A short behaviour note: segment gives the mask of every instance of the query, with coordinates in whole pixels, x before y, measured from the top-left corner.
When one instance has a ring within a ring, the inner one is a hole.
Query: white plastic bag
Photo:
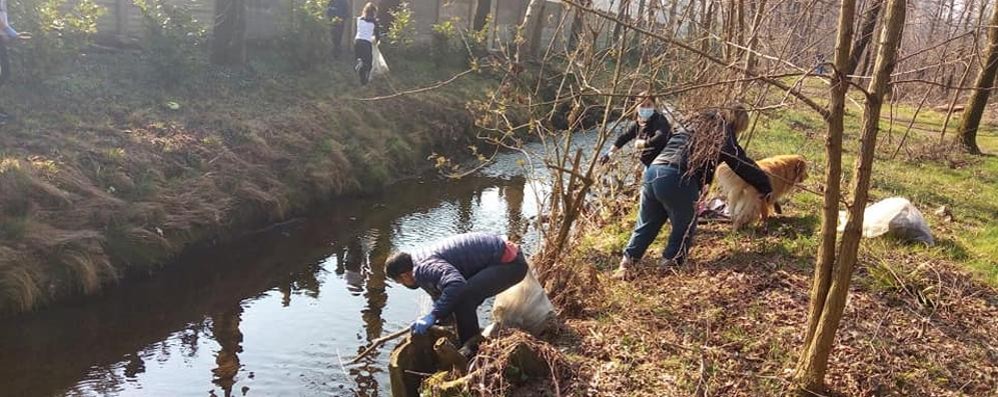
[[[497,295],[492,308],[492,324],[487,327],[483,333],[484,337],[493,337],[502,328],[510,327],[520,329],[536,336],[540,334],[548,327],[555,316],[555,310],[544,289],[533,275],[533,271],[529,270],[522,281]]]
[[[907,241],[921,242],[927,245],[934,245],[934,238],[921,212],[907,199],[900,197],[892,197],[873,204],[865,209],[863,227],[863,238],[874,238],[889,233]],[[843,233],[848,215],[845,211],[840,211],[838,231]]]
[[[380,76],[385,75],[389,72],[389,68],[385,59],[379,49],[379,45],[376,44],[372,46],[372,63],[371,78]]]

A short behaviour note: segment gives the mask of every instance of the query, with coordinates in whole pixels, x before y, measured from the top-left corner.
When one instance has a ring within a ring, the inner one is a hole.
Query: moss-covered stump
[[[392,351],[389,364],[389,372],[392,394],[396,397],[420,397],[419,390],[426,374],[432,374],[437,372],[441,365],[434,351],[434,344],[442,338],[446,340],[457,341],[456,335],[446,329],[434,326],[424,335],[417,335],[409,334]]]

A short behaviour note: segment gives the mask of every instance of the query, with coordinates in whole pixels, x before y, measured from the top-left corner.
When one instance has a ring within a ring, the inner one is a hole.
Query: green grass
[[[460,66],[440,67],[424,57],[400,58],[392,66],[391,80],[381,79],[364,88],[359,84],[351,61],[329,62],[307,70],[290,69],[277,55],[255,54],[247,69],[227,70],[203,65],[177,83],[166,84],[151,70],[141,54],[104,52],[79,58],[41,83],[16,78],[6,89],[4,108],[17,119],[0,128],[0,309],[0,314],[29,310],[37,305],[82,293],[96,292],[100,285],[114,282],[134,269],[145,273],[191,244],[206,238],[224,238],[241,228],[274,221],[332,197],[378,189],[387,183],[433,165],[425,159],[431,152],[459,156],[474,138],[473,117],[464,107],[469,100],[486,97],[496,84],[489,75],[471,74],[438,89],[412,96],[393,96],[397,91],[430,86],[464,70]],[[386,100],[364,101],[360,99],[387,96]]]
[[[919,152],[938,144],[938,133],[930,133],[922,130],[939,130],[945,115],[924,107],[919,113],[913,130],[904,146],[913,151],[911,156],[903,148],[896,158],[892,157],[908,122],[895,122],[891,138],[887,136],[888,120],[882,120],[870,198],[875,201],[892,196],[906,197],[919,208],[929,223],[935,237],[943,248],[919,251],[919,255],[929,259],[942,259],[958,263],[989,284],[998,286],[998,155],[998,133],[993,124],[983,125],[979,138],[980,148],[991,155],[980,157],[961,156],[948,138],[942,145],[951,146],[942,150],[944,156],[936,158],[918,158]],[[817,114],[804,110],[784,109],[763,116],[753,134],[747,149],[752,157],[760,158],[772,155],[794,153],[803,154],[811,163],[809,180],[804,184],[815,189],[824,181],[824,124]],[[847,114],[843,166],[846,177],[843,188],[848,190],[858,147],[859,115],[854,111]],[[813,193],[799,192],[793,198],[791,206],[796,214],[819,214],[822,199]],[[818,235],[798,237],[809,241],[782,241],[783,245],[803,245],[806,250],[816,246]],[[909,120],[916,110],[911,105],[900,105],[894,108],[895,117]],[[944,205],[954,214],[954,222],[948,222],[933,212]],[[899,249],[895,243],[876,248],[885,251]],[[950,121],[951,132],[959,119]]]

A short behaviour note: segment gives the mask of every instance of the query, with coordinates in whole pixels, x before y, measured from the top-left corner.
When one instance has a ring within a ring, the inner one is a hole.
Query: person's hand
[[[639,139],[635,140],[635,147],[640,150],[645,148],[647,144],[647,141],[644,139]]]
[[[608,163],[610,160],[610,153],[608,152],[602,155],[599,160],[600,165],[604,165]]]
[[[421,335],[425,334],[430,327],[436,322],[436,317],[432,314],[428,314],[415,321],[410,327],[412,332],[417,335]]]

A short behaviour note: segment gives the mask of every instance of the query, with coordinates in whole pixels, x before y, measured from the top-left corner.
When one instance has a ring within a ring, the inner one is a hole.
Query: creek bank
[[[428,93],[364,102],[355,99],[392,93],[385,83],[364,89],[357,87],[350,69],[340,64],[293,76],[258,73],[238,76],[212,72],[186,87],[167,89],[150,86],[125,55],[113,54],[90,60],[49,87],[13,85],[20,102],[14,110],[21,117],[0,131],[0,293],[0,317],[20,313],[72,297],[99,293],[103,288],[136,274],[149,274],[193,246],[227,240],[251,230],[291,218],[334,198],[373,192],[394,181],[424,172],[432,165],[425,159],[432,153],[460,154],[475,138],[472,116],[464,107],[467,100],[486,91],[493,84],[487,77],[475,75]],[[400,67],[397,85],[418,86],[448,75],[451,71],[415,63]]]

